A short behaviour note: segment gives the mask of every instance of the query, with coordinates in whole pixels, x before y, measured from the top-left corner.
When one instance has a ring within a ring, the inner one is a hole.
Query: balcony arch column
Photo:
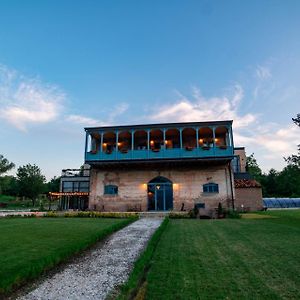
[[[116,141],[116,154],[118,151],[118,146],[119,132],[118,130],[115,131]]]
[[[183,143],[182,134],[183,129],[181,128],[179,128],[180,136],[180,149],[184,148],[183,147]]]
[[[197,127],[195,128],[196,132],[196,147],[198,150],[199,146],[199,128]]]
[[[103,152],[103,132],[100,132],[100,152]]]

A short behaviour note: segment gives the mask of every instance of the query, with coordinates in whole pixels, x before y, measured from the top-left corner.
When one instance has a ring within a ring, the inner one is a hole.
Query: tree
[[[10,162],[2,155],[0,155],[0,176],[10,170],[14,168],[15,167],[14,163]],[[0,182],[0,195],[2,191],[2,182]]]
[[[39,167],[35,165],[27,164],[27,165],[19,167],[17,171],[17,180],[19,192],[20,196],[24,196],[32,200],[33,207],[35,205],[35,201],[39,194],[41,194],[44,190],[44,184],[46,180],[45,176],[41,174],[41,171]]]
[[[55,176],[46,184],[47,188],[47,192],[59,192],[60,188],[60,181],[61,177],[57,177]]]
[[[253,178],[260,181],[262,175],[262,171],[259,166],[256,159],[254,157],[254,153],[251,154],[251,155],[247,157],[246,162],[246,170],[249,174],[253,176]]]
[[[14,163],[10,162],[5,158],[4,157],[3,155],[0,155],[0,175],[3,174],[12,169],[15,167]]]
[[[300,143],[298,146],[298,154],[289,156],[290,157],[284,158],[286,162],[290,165],[297,166],[299,169],[300,167]],[[299,127],[300,127],[300,114],[298,113],[296,117],[297,118],[292,118],[293,122]]]

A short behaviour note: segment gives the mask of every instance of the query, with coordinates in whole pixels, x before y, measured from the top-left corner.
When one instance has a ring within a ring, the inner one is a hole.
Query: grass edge
[[[139,289],[144,286],[144,281],[145,283],[147,273],[151,266],[151,262],[154,253],[163,233],[165,230],[169,222],[169,218],[166,217],[158,228],[154,233],[150,239],[145,250],[142,253],[136,261],[127,281],[122,285],[120,286],[118,295],[112,296],[107,298],[112,299],[121,300],[130,299],[134,299],[137,294],[139,293]]]

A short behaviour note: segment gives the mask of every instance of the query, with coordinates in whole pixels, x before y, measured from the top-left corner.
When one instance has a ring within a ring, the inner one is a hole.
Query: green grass
[[[37,277],[46,269],[50,268],[74,254],[84,249],[113,232],[121,228],[130,223],[134,219],[116,219],[80,218],[2,218],[0,221],[0,228],[1,232],[0,241],[0,296],[10,291],[15,287],[30,279]]]
[[[141,289],[148,299],[284,299],[300,299],[300,210],[290,210],[288,211],[274,211],[259,213],[275,218],[255,219],[196,220],[176,219],[170,219],[155,249],[150,266]]]
[[[130,299],[134,298],[143,284],[145,280],[145,276],[147,271],[150,266],[151,260],[155,251],[157,245],[160,239],[162,234],[166,227],[170,219],[165,219],[158,229],[155,232],[148,243],[147,247],[136,262],[135,261],[134,267],[126,283],[121,287],[120,292],[117,299],[120,300],[126,299]]]

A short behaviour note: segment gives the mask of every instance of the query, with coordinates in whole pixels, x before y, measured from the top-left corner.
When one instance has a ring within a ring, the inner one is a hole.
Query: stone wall
[[[223,203],[223,207],[227,207],[231,205],[231,191],[229,171],[227,163],[222,165],[210,166],[185,167],[181,166],[164,168],[165,167],[157,167],[149,169],[136,168],[136,169],[131,168],[127,170],[114,168],[106,169],[91,169],[89,209],[93,210],[108,211],[126,211],[130,210],[147,211],[147,183],[154,178],[158,176],[162,176],[168,178],[173,184],[173,202],[174,210],[179,211],[184,203],[184,209],[188,211],[194,207],[195,203],[205,203],[205,207],[208,209],[217,207],[219,202]],[[219,184],[219,193],[203,193],[203,184],[212,182]],[[104,195],[104,186],[108,184],[118,185],[118,195]]]
[[[253,211],[260,210],[263,208],[262,195],[262,191],[261,187],[251,187],[249,188],[235,188],[235,193],[236,197],[235,202],[235,208],[240,211]]]

